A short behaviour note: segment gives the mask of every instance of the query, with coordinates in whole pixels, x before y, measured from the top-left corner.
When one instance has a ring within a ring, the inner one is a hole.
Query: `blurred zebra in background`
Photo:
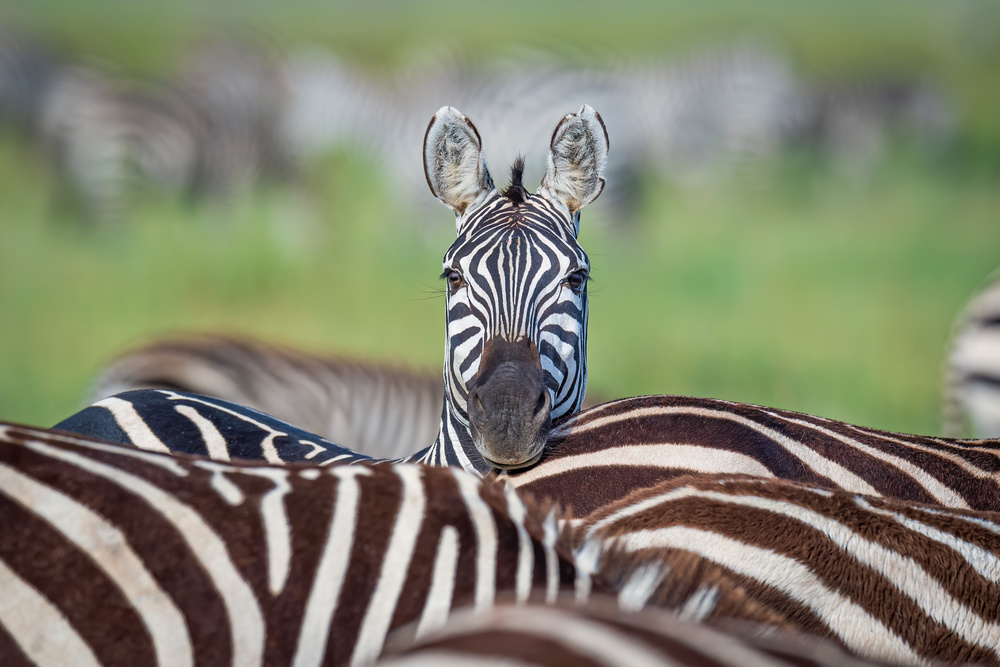
[[[266,178],[288,179],[294,172],[293,165],[279,135],[278,124],[285,102],[285,93],[274,56],[255,42],[230,39],[212,41],[192,50],[175,75],[162,82],[132,80],[106,66],[66,61],[23,39],[0,32],[0,112],[20,127],[47,155],[54,170],[59,196],[70,201],[74,210],[95,222],[114,221],[127,216],[131,197],[140,189],[162,190],[179,196],[227,199]]]
[[[683,185],[702,183],[736,173],[749,174],[790,148],[811,150],[840,169],[863,180],[882,159],[897,134],[927,147],[947,146],[954,134],[956,112],[942,92],[921,80],[894,79],[816,84],[797,74],[786,56],[759,44],[738,43],[641,61],[521,49],[514,55],[482,63],[461,53],[419,57],[397,70],[371,70],[317,47],[281,52],[251,38],[206,40],[164,81],[133,82],[102,68],[56,57],[26,38],[0,32],[0,114],[31,124],[42,118],[37,140],[50,150],[61,182],[91,218],[122,216],[133,190],[144,187],[225,200],[264,179],[288,180],[325,153],[346,149],[369,156],[389,181],[388,188],[412,220],[433,220],[416,160],[425,127],[421,120],[444,103],[468,109],[491,138],[487,163],[496,171],[524,152],[529,183],[541,177],[545,154],[532,148],[546,145],[550,129],[544,121],[562,110],[588,104],[601,109],[616,143],[608,163],[608,188],[598,204],[605,220],[627,223],[635,216],[636,189],[643,178],[660,178]]]
[[[956,437],[969,432],[978,437],[989,438],[1000,437],[1000,272],[995,272],[988,284],[975,295],[964,308],[955,325],[946,362],[944,398],[944,429],[946,435]]]

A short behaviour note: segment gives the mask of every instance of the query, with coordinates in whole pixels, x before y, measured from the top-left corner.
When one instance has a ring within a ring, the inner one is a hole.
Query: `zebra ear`
[[[608,155],[609,141],[605,125],[599,114],[590,105],[583,105],[578,113],[566,115],[558,125],[552,136],[546,170],[538,192],[552,201],[565,206],[574,217],[582,208],[596,199],[605,187],[604,174]]]
[[[474,203],[495,187],[484,163],[480,137],[474,125],[459,110],[446,105],[436,113],[429,123],[424,140],[424,171],[431,192],[460,216]]]

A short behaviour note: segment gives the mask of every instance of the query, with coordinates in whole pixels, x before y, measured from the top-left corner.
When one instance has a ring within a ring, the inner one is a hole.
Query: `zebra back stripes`
[[[307,462],[325,465],[363,461],[371,458],[252,409],[217,399],[170,390],[137,390],[104,398],[56,425],[56,430],[87,435],[107,442],[159,453],[179,453],[205,456],[215,460],[227,462],[233,459],[262,461],[275,465],[298,462]]]
[[[554,599],[560,589],[572,590],[578,578],[567,551],[557,542],[556,515],[539,518],[513,494],[454,469],[411,465],[278,468],[250,463],[225,464],[204,459],[153,454],[13,425],[0,426],[0,573],[6,600],[0,607],[0,655],[5,663],[18,657],[44,665],[60,664],[70,654],[81,664],[295,664],[358,664],[376,658],[389,629],[415,621],[425,633],[441,624],[453,607],[468,605],[481,610],[506,593],[518,601]]]
[[[426,667],[516,665],[563,665],[625,667],[663,667],[717,665],[724,667],[751,667],[800,665],[852,667],[881,664],[852,656],[834,643],[813,638],[806,639],[786,633],[762,634],[747,627],[731,624],[723,629],[688,621],[674,614],[658,610],[624,613],[615,605],[596,599],[584,605],[528,606],[499,605],[489,612],[479,615],[457,612],[444,628],[422,640],[393,649],[378,663],[387,667]]]
[[[125,353],[104,368],[91,393],[91,403],[125,391],[146,388],[160,388],[211,396],[259,410],[333,442],[340,443],[361,454],[381,458],[396,458],[412,454],[433,442],[439,428],[443,394],[441,376],[387,364],[379,364],[338,357],[322,357],[256,341],[215,336],[195,336],[161,340]]]
[[[795,412],[713,399],[673,396],[646,396],[613,401],[579,413],[553,429],[543,458],[532,469],[507,474],[518,490],[538,496],[556,498],[582,516],[631,492],[686,473],[737,473],[795,481],[869,495],[889,497],[962,509],[1000,511],[1000,440],[955,440],[885,432]]]
[[[944,400],[945,407],[944,428],[947,435],[960,436],[968,429],[980,437],[1000,437],[1000,272],[997,272],[989,283],[972,298],[959,316],[954,329],[946,362]]]
[[[1000,513],[971,511],[878,498],[782,481],[730,475],[701,475],[682,478],[637,492],[587,517],[580,537],[586,550],[587,541],[660,561],[682,596],[692,587],[711,586],[718,576],[735,578],[752,598],[784,617],[782,625],[811,635],[832,638],[861,656],[910,664],[932,660],[1000,665]],[[667,592],[662,602],[671,605]]]

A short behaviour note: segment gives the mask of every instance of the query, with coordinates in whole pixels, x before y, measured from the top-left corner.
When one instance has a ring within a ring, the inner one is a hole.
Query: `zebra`
[[[473,123],[454,107],[442,107],[432,118],[426,132],[424,156],[425,174],[431,192],[455,213],[457,239],[444,255],[442,277],[447,281],[445,362],[443,372],[444,397],[438,435],[433,444],[409,458],[420,463],[460,466],[480,476],[495,468],[510,469],[531,465],[541,456],[552,424],[580,410],[586,390],[586,345],[588,258],[577,240],[581,209],[600,196],[609,143],[601,117],[586,104],[577,112],[564,116],[551,137],[548,166],[537,194],[529,194],[522,183],[523,162],[515,161],[510,186],[498,192],[485,165],[480,137]],[[129,425],[146,409],[143,396],[154,406],[146,423],[137,429],[125,428],[99,404],[57,424],[56,428],[143,447],[139,441],[151,434],[158,438],[152,446],[191,451],[193,427],[189,416],[176,413],[162,394],[134,392],[116,399],[126,402]]]
[[[90,392],[89,404],[123,392],[146,388],[159,388],[209,396],[253,408],[368,456],[391,459],[407,456],[433,442],[439,429],[443,403],[442,375],[402,366],[361,361],[343,357],[321,357],[249,339],[202,335],[159,340],[124,353],[104,368]]]
[[[426,447],[438,434],[443,404],[442,374],[393,363],[382,363],[341,356],[316,355],[264,341],[210,334],[166,337],[124,352],[103,368],[89,392],[88,405],[119,393],[140,389],[163,389],[218,398],[263,412],[367,456],[392,459],[403,457]],[[583,405],[584,409],[600,402],[589,389]]]
[[[1000,437],[1000,272],[996,272],[983,288],[966,305],[953,328],[946,364],[944,399],[944,430],[947,435],[959,437],[968,427],[979,437]]]
[[[619,499],[634,490],[688,473],[738,473],[805,483],[844,491],[964,509],[1000,511],[1000,440],[956,440],[886,432],[834,420],[779,409],[707,398],[660,395],[619,399],[577,413],[552,429],[545,452],[534,468],[503,473],[518,490],[541,497],[555,497],[578,513],[592,512]]]
[[[191,664],[203,662],[261,665],[366,664],[378,656],[389,631],[413,622],[417,639],[445,624],[452,609],[467,607],[481,613],[499,602],[551,604],[567,597],[582,603],[599,596],[630,612],[656,605],[663,582],[656,561],[639,565],[634,557],[611,551],[578,567],[558,509],[522,500],[512,487],[479,479],[459,469],[408,464],[281,467],[139,451],[52,431],[2,423],[0,429],[0,659],[5,664]],[[738,608],[757,622],[773,616],[733,587],[722,594],[710,617]]]
[[[444,259],[444,277],[448,280],[445,391],[438,437],[432,446],[410,457],[423,463],[459,465],[481,476],[493,469],[536,467],[509,475],[514,486],[535,494],[555,498],[579,511],[596,509],[632,491],[687,471],[744,472],[959,508],[995,509],[999,508],[997,441],[958,442],[879,432],[838,422],[772,409],[713,400],[657,396],[616,401],[575,415],[586,387],[586,256],[575,240],[580,206],[599,195],[602,158],[608,143],[598,116],[588,107],[566,117],[553,135],[550,169],[537,196],[526,195],[516,176],[511,187],[498,193],[485,169],[477,130],[462,114],[447,106],[435,115],[427,131],[425,162],[430,189],[455,211],[459,237]],[[138,446],[153,429],[159,438],[151,447],[212,455],[190,414],[177,413],[175,395],[137,393],[117,398],[128,405],[127,419],[116,417],[105,403],[59,424],[55,427]],[[497,257],[530,230],[543,240],[542,250],[563,252],[539,278],[532,277],[530,262],[509,260],[518,275],[504,275]],[[213,434],[215,449],[259,456],[266,432],[256,431],[252,443],[243,447],[234,432],[233,446]],[[496,336],[497,328],[532,325],[534,338],[511,342]],[[505,403],[499,420],[487,413],[497,396]],[[532,295],[516,292],[525,277],[535,280]],[[533,210],[554,216],[549,221],[526,217]],[[210,421],[200,404],[191,406],[202,421]],[[300,447],[287,460],[302,460],[308,450]],[[127,434],[120,423],[146,425]],[[591,178],[559,180],[564,172]],[[558,244],[537,230],[555,231]],[[299,435],[296,439],[319,443],[322,439]],[[346,455],[343,450],[330,449],[332,457]],[[272,464],[285,459],[271,451]],[[294,427],[275,425],[272,429],[284,432]],[[149,411],[146,421],[132,416]]]
[[[116,74],[112,69],[90,64],[51,62],[43,72],[45,76],[35,95],[36,139],[52,162],[62,196],[71,198],[75,210],[96,223],[117,222],[127,217],[132,198],[141,188],[160,190],[184,197],[225,200],[244,192],[261,178],[293,179],[295,169],[277,128],[286,102],[283,83],[270,54],[250,42],[223,40],[195,49],[182,68],[166,81],[133,81]],[[0,60],[5,56],[0,42]]]
[[[604,210],[597,218],[605,224],[624,226],[636,216],[635,201],[641,175],[654,173],[680,183],[728,170],[729,164],[742,158],[772,155],[779,147],[786,128],[791,127],[801,88],[784,57],[758,44],[738,43],[675,57],[663,57],[645,62],[626,62],[619,58],[587,66],[565,63],[554,53],[518,51],[475,67],[461,52],[426,56],[410,67],[381,78],[371,76],[332,53],[314,47],[291,53],[283,69],[289,99],[282,125],[286,141],[302,162],[335,147],[353,147],[371,156],[388,176],[407,211],[420,204],[419,192],[424,186],[415,160],[422,134],[421,112],[444,98],[476,119],[477,125],[491,140],[489,167],[511,164],[526,146],[542,147],[550,134],[547,118],[556,110],[585,103],[597,108],[614,135],[616,148],[606,164],[610,184],[595,208]],[[525,155],[525,177],[534,181],[544,174],[546,154],[529,150]],[[429,214],[412,218],[432,220]]]
[[[669,608],[681,598],[692,605],[691,589],[706,591],[695,614],[714,610],[713,592],[720,578],[736,581],[750,597],[782,617],[776,626],[835,641],[862,657],[903,664],[949,663],[1000,664],[1000,513],[953,509],[937,505],[906,502],[791,482],[749,476],[704,474],[684,477],[641,490],[584,518],[577,538],[577,565],[586,569],[587,553],[596,558],[609,549],[646,556],[646,562],[659,561],[676,587],[677,599],[661,589],[659,603]]]
[[[857,658],[830,641],[783,632],[766,633],[741,625],[712,626],[688,620],[682,615],[657,609],[625,613],[617,606],[596,599],[585,604],[527,605],[500,604],[485,613],[456,612],[443,628],[418,640],[402,639],[402,630],[389,644],[386,652],[377,664],[386,667],[426,667],[514,665],[569,665],[598,664],[613,667],[661,667],[717,665],[725,667],[807,665],[849,667],[886,663]]]
[[[831,639],[862,656],[891,660],[998,660],[996,606],[1000,552],[1000,514],[893,501],[772,479],[706,474],[670,481],[636,493],[575,523],[553,506],[522,499],[512,486],[481,480],[457,468],[398,464],[282,467],[144,452],[47,430],[0,423],[0,576],[6,596],[0,607],[0,658],[42,664],[152,663],[191,664],[197,659],[242,664],[366,664],[378,656],[391,630],[415,623],[402,633],[418,641],[450,623],[451,610],[466,606],[480,613],[505,600],[527,605],[573,600],[588,610],[595,599],[630,613],[653,607],[676,612],[681,621],[728,628],[734,620]],[[712,651],[711,635],[690,630],[699,651]]]

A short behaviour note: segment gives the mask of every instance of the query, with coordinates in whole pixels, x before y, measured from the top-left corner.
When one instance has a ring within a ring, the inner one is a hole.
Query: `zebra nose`
[[[468,399],[469,422],[476,447],[491,466],[507,469],[518,468],[533,464],[540,457],[551,427],[551,396],[544,384],[540,361],[537,351],[532,344],[502,342],[491,347],[491,355],[484,354],[480,370],[470,388]]]

